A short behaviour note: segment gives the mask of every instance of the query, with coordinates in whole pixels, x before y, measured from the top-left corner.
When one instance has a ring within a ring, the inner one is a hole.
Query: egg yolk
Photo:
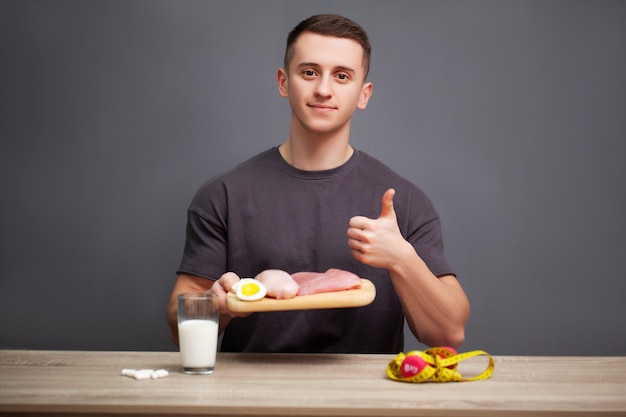
[[[253,283],[245,283],[241,288],[241,293],[246,296],[251,296],[257,294],[259,291],[259,286]]]

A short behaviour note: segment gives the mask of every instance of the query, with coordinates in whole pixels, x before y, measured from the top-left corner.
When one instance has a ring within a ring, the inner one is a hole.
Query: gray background
[[[318,12],[339,12],[363,24],[372,39],[374,95],[367,110],[355,116],[352,145],[377,157],[423,188],[433,199],[443,219],[447,253],[473,305],[463,350],[484,349],[494,354],[553,355],[626,355],[625,309],[626,230],[626,1],[248,1],[4,1],[0,2],[0,347],[105,350],[172,350],[165,321],[165,308],[183,247],[186,208],[198,187],[208,178],[287,138],[289,107],[276,91],[275,72],[281,64],[286,33],[300,20]],[[406,349],[422,347],[409,336]]]

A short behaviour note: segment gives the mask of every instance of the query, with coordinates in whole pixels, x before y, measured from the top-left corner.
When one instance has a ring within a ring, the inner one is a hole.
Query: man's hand
[[[234,284],[240,280],[240,277],[236,274],[232,272],[227,272],[221,276],[218,280],[214,282],[209,291],[210,292],[218,296],[219,300],[219,306],[220,316],[241,317],[248,315],[250,313],[240,313],[232,312],[228,307],[226,301],[226,296],[231,290]]]
[[[389,189],[382,195],[382,208],[380,216],[376,219],[372,219],[362,216],[356,216],[350,219],[348,233],[348,245],[351,249],[353,256],[362,263],[379,268],[389,268],[400,260],[410,244],[405,240],[401,234],[393,204],[395,189]]]

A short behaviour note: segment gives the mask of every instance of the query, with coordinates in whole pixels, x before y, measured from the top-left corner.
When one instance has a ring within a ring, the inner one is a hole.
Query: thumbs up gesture
[[[380,216],[376,219],[372,219],[362,216],[356,216],[350,219],[348,233],[348,244],[354,257],[361,262],[373,267],[389,269],[395,263],[399,263],[409,244],[402,236],[399,228],[393,202],[395,189],[389,189],[382,195],[382,207]]]

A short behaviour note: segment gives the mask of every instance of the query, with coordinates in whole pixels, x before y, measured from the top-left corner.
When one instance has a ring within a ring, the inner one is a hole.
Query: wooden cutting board
[[[309,295],[299,296],[289,299],[280,300],[267,297],[256,301],[245,301],[238,299],[236,295],[231,293],[227,294],[227,304],[229,309],[236,312],[256,312],[277,311],[298,310],[317,309],[336,308],[359,307],[370,304],[374,300],[376,293],[375,287],[372,282],[366,279],[361,279],[361,288],[357,289],[323,293]]]

